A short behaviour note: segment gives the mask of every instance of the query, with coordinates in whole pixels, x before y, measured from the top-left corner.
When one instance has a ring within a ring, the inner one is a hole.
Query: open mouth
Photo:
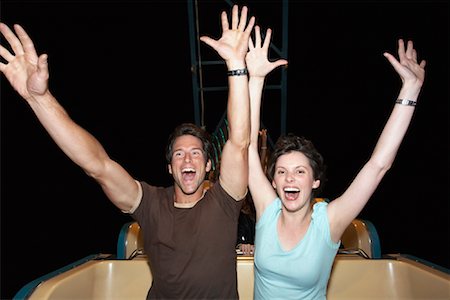
[[[183,180],[188,181],[193,180],[195,178],[196,170],[192,168],[184,168],[186,169],[182,169],[182,174]]]
[[[288,188],[284,188],[284,190],[283,190],[285,194],[285,199],[290,200],[296,200],[300,192],[301,191],[297,188],[287,187]]]

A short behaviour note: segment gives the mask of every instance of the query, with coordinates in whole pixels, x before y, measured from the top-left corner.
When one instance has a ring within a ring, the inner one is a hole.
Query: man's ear
[[[172,169],[171,164],[168,164],[168,170],[169,174],[173,174],[172,171]]]
[[[206,165],[206,172],[209,173],[207,172],[211,171],[212,165],[211,159],[208,159],[208,161]]]
[[[321,181],[320,183],[320,180],[315,180],[313,183],[313,189],[317,189],[320,185]]]

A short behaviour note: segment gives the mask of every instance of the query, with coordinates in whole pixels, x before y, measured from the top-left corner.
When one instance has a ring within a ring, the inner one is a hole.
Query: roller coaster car
[[[355,219],[342,236],[342,246],[334,262],[327,291],[327,299],[356,299],[450,299],[450,270],[409,255],[393,254],[381,255],[379,239],[374,226],[370,221]],[[143,248],[143,241],[139,226],[135,221],[123,225],[119,235],[116,255],[106,254],[97,254],[91,255],[60,269],[38,278],[24,286],[13,299],[47,300],[78,299],[145,299],[152,280],[152,275]],[[240,299],[253,299],[253,256],[237,255],[237,266],[238,288]]]

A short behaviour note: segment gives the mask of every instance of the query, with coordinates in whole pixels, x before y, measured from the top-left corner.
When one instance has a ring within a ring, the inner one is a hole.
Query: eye
[[[174,151],[173,157],[176,158],[183,158],[184,156],[184,152],[182,151],[176,151],[175,153]]]
[[[281,175],[285,173],[285,171],[280,169],[281,170],[277,170],[277,174]]]
[[[297,174],[304,174],[305,172],[305,171],[301,169],[302,170],[297,170]]]
[[[202,152],[199,150],[194,150],[193,152],[192,150],[192,155],[198,157],[202,155]]]

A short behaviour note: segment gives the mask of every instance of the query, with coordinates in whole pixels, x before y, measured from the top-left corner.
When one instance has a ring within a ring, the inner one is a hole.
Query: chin
[[[182,188],[184,194],[191,195],[196,193],[201,185],[196,185],[194,186],[190,185],[188,186],[184,186],[183,189]]]
[[[296,201],[290,200],[284,200],[283,205],[288,211],[295,211],[299,209],[300,207],[301,206],[297,203],[294,202]]]

